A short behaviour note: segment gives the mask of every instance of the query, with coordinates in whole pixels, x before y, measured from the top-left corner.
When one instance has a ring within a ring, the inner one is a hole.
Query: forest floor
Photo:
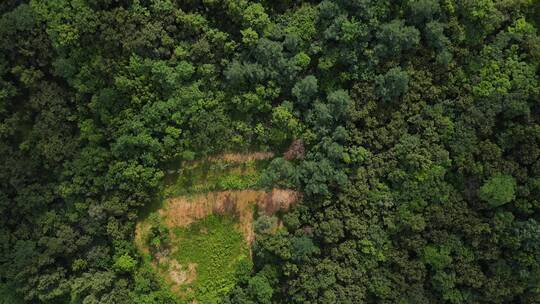
[[[271,215],[279,211],[285,212],[301,197],[298,192],[287,189],[272,189],[268,191],[262,188],[259,181],[262,172],[274,155],[271,153],[257,152],[249,154],[225,154],[200,160],[182,163],[179,169],[169,173],[165,180],[164,200],[154,210],[164,225],[169,228],[170,248],[166,253],[151,255],[146,239],[152,225],[148,217],[139,222],[136,229],[135,243],[161,278],[171,286],[172,290],[184,300],[200,302],[214,302],[219,296],[234,286],[238,269],[251,264],[250,245],[254,239],[253,222],[257,213]]]

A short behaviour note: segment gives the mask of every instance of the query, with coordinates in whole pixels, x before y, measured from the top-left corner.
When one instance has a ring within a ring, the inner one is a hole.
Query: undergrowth
[[[170,232],[170,238],[167,246],[163,248],[156,246],[155,236],[149,234],[164,223],[158,223],[161,218],[156,211],[162,207],[166,198],[217,191],[232,190],[260,189],[261,172],[268,166],[270,160],[257,160],[240,163],[217,160],[206,160],[194,162],[183,162],[177,170],[170,169],[164,180],[164,187],[160,199],[146,208],[141,214],[141,220],[151,226],[142,238],[145,247],[155,254],[166,257],[154,265],[156,273],[162,279],[169,277],[173,259],[185,268],[191,264],[196,264],[194,280],[177,285],[167,279],[169,287],[176,288],[175,294],[181,295],[180,299],[182,303],[190,303],[194,300],[198,303],[215,303],[232,289],[241,277],[248,275],[252,268],[252,262],[250,257],[249,248],[241,232],[235,226],[238,220],[232,216],[218,215],[211,215],[186,227],[168,227]],[[143,264],[150,266],[155,258],[152,253],[143,254],[144,259]],[[150,216],[152,213],[158,218]]]
[[[185,265],[196,263],[196,279],[190,284],[182,285],[183,290],[193,289],[191,297],[201,303],[215,303],[223,295],[233,288],[239,277],[239,269],[246,269],[248,272],[251,267],[246,267],[246,264],[250,264],[249,249],[243,238],[242,234],[235,228],[235,219],[229,216],[211,215],[184,228],[177,227],[172,229],[175,235],[177,250],[172,257],[177,260],[180,264]]]
[[[168,197],[215,191],[232,190],[255,189],[261,188],[260,182],[262,170],[268,165],[269,160],[259,160],[255,161],[250,161],[242,163],[234,163],[222,161],[204,161],[192,164],[184,164],[178,171],[167,176],[164,194]]]

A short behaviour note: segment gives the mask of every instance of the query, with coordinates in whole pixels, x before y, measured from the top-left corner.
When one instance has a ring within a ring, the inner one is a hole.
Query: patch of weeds
[[[200,221],[196,222],[185,228],[173,228],[178,250],[171,256],[182,265],[196,264],[196,277],[194,281],[181,287],[188,294],[189,288],[193,291],[186,300],[196,299],[200,303],[216,303],[221,296],[227,293],[232,289],[239,278],[239,272],[245,272],[246,264],[250,264],[249,250],[242,235],[235,227],[235,220],[229,216],[211,215]]]
[[[168,249],[170,244],[169,233],[169,228],[162,222],[161,217],[156,213],[150,214],[150,221],[151,225],[147,235],[146,236],[146,245],[150,248],[150,252],[154,254],[161,253]]]
[[[177,172],[171,175],[166,178],[166,184],[164,193],[166,197],[171,197],[189,194],[229,190],[256,189],[261,188],[260,182],[262,170],[268,165],[269,160],[259,160],[255,161],[250,161],[242,163],[233,163],[222,161],[204,161],[193,164],[185,163],[183,167]]]

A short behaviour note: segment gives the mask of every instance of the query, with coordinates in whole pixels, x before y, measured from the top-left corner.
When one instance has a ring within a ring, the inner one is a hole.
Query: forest
[[[475,303],[540,303],[540,0],[0,0],[0,304],[273,304],[384,303],[388,304]],[[294,195],[285,208],[271,206],[276,192]],[[187,222],[174,217],[182,211],[199,212]],[[207,205],[187,208],[197,200]]]

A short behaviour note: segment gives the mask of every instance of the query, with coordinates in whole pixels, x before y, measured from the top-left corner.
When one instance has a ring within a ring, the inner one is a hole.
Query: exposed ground
[[[192,196],[182,196],[169,199],[163,208],[158,211],[169,227],[184,227],[211,214],[228,215],[235,216],[238,220],[238,228],[242,233],[249,244],[253,239],[253,208],[255,205],[262,211],[268,215],[272,215],[278,211],[288,211],[289,207],[299,198],[299,194],[295,191],[284,189],[274,189],[269,192],[257,190],[232,190],[206,193]]]
[[[265,192],[259,186],[260,171],[266,166],[273,153],[257,152],[249,154],[224,154],[199,161],[185,162],[166,182],[165,194],[167,198],[157,211],[161,220],[170,230],[171,245],[169,250],[152,256],[146,242],[146,236],[151,226],[148,220],[139,221],[136,230],[135,241],[140,250],[147,256],[147,260],[162,278],[171,285],[172,290],[186,300],[212,302],[218,293],[223,292],[234,286],[236,269],[250,260],[250,245],[255,236],[253,230],[254,210],[270,215],[280,211],[286,212],[300,197],[300,193],[287,189],[274,189]]]

